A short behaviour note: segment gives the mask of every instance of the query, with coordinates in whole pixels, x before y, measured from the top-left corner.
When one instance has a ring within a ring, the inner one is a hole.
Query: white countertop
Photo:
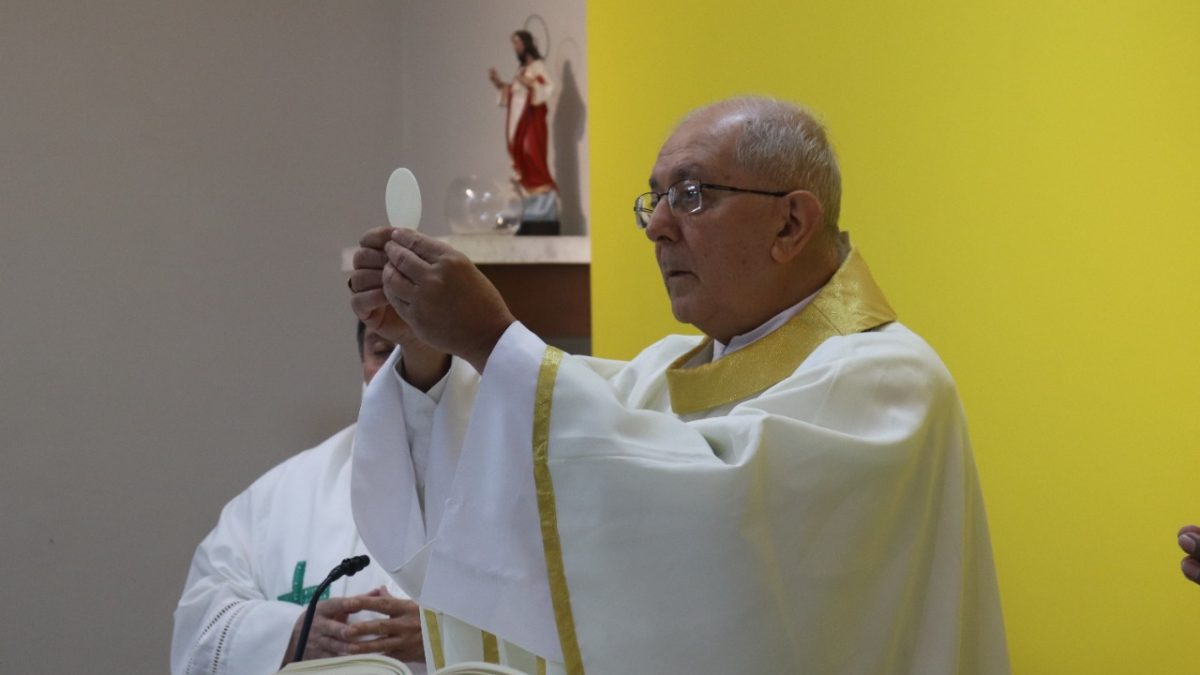
[[[585,236],[455,235],[439,238],[466,254],[475,264],[590,264],[590,238]],[[347,247],[342,250],[342,271],[347,272],[353,269],[353,255],[357,247]]]

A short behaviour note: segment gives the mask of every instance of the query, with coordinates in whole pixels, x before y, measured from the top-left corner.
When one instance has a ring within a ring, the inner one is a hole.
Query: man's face
[[[510,39],[512,45],[515,53],[519,57],[523,57],[525,53],[525,47],[523,42],[515,33]]]
[[[394,343],[380,336],[368,328],[364,335],[362,358],[363,373],[364,383],[369,383],[376,373],[382,366],[394,349]]]
[[[656,256],[676,320],[694,325],[707,334],[723,341],[752,328],[766,318],[755,315],[755,296],[765,290],[773,264],[770,254],[771,241],[782,213],[777,198],[704,189],[702,196],[703,209],[697,214],[675,214],[664,198],[655,209],[645,233],[655,244]],[[662,193],[680,180],[692,179],[708,183],[755,189],[779,189],[735,165],[732,157],[737,129],[725,115],[711,113],[685,123],[663,144],[650,179],[651,190]]]

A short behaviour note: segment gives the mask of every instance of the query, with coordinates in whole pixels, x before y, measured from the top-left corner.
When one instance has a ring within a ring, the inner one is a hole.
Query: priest
[[[221,673],[225,675],[261,675],[274,672],[293,659],[302,630],[306,608],[320,581],[343,559],[364,553],[363,542],[354,528],[350,500],[351,450],[354,437],[353,424],[312,449],[296,454],[264,474],[225,506],[214,528],[197,547],[175,612],[169,671],[174,675]],[[305,659],[372,653],[382,653],[408,662],[416,673],[425,673],[418,607],[401,592],[378,565],[373,564],[357,574],[337,581],[319,599],[304,651]],[[392,352],[395,344],[358,323],[356,336],[365,387]]]
[[[747,96],[718,102],[687,115],[663,146],[633,213],[653,247],[675,318],[699,328],[704,337],[667,336],[626,363],[567,355],[547,345],[513,318],[499,294],[464,256],[443,242],[406,230],[373,229],[363,237],[351,277],[352,305],[362,321],[401,343],[363,398],[353,462],[352,497],[356,522],[372,555],[422,607],[432,667],[468,660],[501,661],[527,672],[610,673],[1009,673],[1008,655],[983,504],[962,408],[953,380],[931,347],[898,320],[859,252],[839,228],[840,173],[825,130],[809,111],[787,102]]]

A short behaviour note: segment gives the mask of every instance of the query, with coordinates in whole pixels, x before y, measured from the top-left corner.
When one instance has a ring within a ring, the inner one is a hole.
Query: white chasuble
[[[1005,674],[1009,666],[987,526],[961,405],[951,377],[929,345],[898,323],[856,251],[811,302],[776,331],[711,363],[711,341],[669,336],[626,363],[563,355],[515,323],[498,342],[481,378],[456,361],[436,405],[429,434],[412,433],[411,395],[397,377],[376,377],[364,399],[354,460],[353,497],[356,519],[368,548],[433,618],[453,619],[454,630],[477,627],[465,644],[489,642],[535,655],[535,671],[603,674],[695,672]],[[412,454],[428,452],[424,513],[416,498]],[[440,653],[441,664],[433,661],[435,666],[478,657]]]

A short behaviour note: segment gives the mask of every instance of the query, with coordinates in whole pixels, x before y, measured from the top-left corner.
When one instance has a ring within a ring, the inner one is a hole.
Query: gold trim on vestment
[[[433,664],[435,669],[440,669],[445,667],[445,659],[441,633],[436,613],[428,609],[424,609],[424,613],[426,625],[429,635],[429,641],[432,651]]]
[[[500,661],[498,639],[494,634],[486,631],[481,631],[482,635],[483,649],[483,659],[485,662],[499,665]]]
[[[551,597],[566,671],[569,675],[583,675],[584,671],[574,623],[558,531],[553,483],[548,464],[548,445],[554,387],[563,352],[553,347],[547,347],[539,371],[535,401],[533,432],[533,461],[541,529]]]
[[[811,302],[779,328],[749,345],[714,361],[690,368],[684,366],[711,342],[710,337],[671,364],[666,373],[672,409],[677,415],[697,413],[741,400],[767,389],[790,375],[822,342],[831,337],[872,330],[895,320],[896,316],[857,250],[852,249],[843,264]]]

